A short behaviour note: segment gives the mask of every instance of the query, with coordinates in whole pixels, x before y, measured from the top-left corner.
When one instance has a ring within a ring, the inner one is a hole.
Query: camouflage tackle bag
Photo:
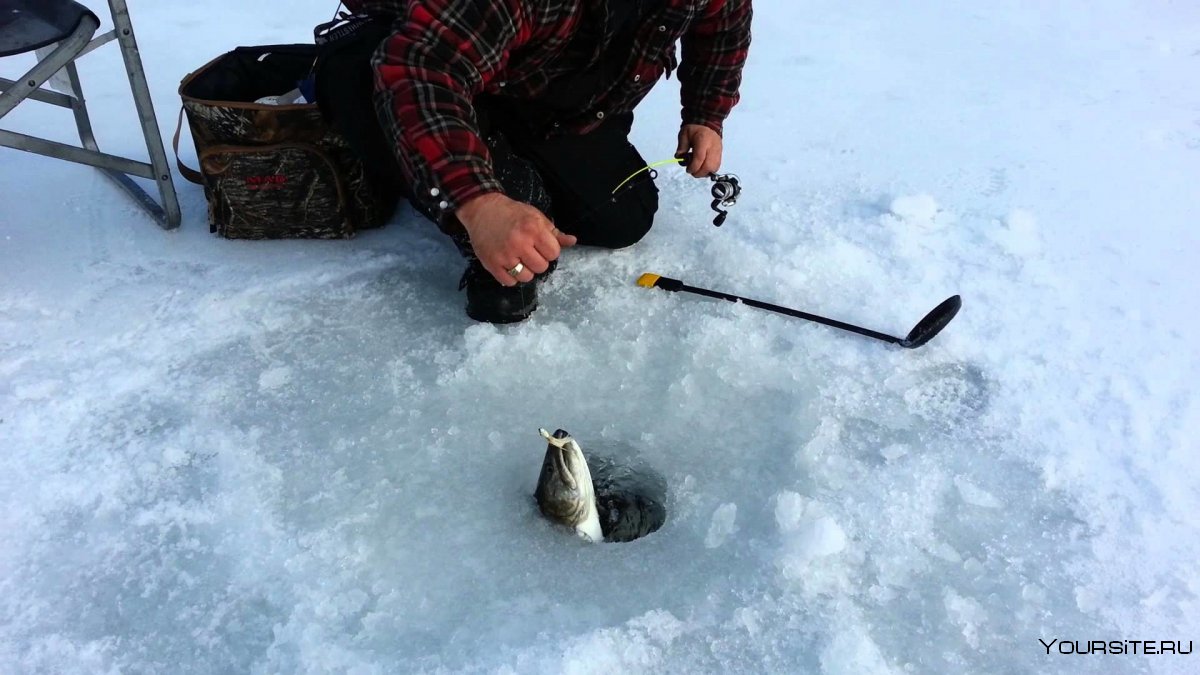
[[[390,216],[396,200],[379,194],[364,178],[363,165],[344,139],[323,118],[316,103],[282,104],[256,102],[294,90],[311,75],[316,57],[315,45],[237,47],[185,77],[178,90],[184,104],[173,143],[177,156],[184,113],[187,117],[201,170],[195,171],[178,162],[183,177],[203,186],[208,203],[210,230],[223,237],[249,239],[302,238],[349,238],[358,230],[382,225]]]

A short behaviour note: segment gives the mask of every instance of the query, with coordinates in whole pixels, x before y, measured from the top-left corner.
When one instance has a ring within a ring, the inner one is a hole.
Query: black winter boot
[[[537,307],[537,281],[520,283],[510,287],[503,286],[475,259],[471,259],[460,281],[460,289],[465,288],[467,292],[466,312],[469,317],[477,321],[499,324],[515,323],[527,319]]]
[[[481,265],[477,259],[471,258],[460,282],[460,290],[465,288],[467,292],[466,311],[469,317],[477,321],[499,324],[516,323],[528,318],[537,307],[537,286],[553,272],[557,265],[557,260],[553,261],[545,272],[535,275],[535,280],[508,287],[502,285]]]

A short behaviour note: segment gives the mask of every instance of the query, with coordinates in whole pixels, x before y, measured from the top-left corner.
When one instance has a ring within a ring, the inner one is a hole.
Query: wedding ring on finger
[[[508,270],[507,271],[510,276],[516,278],[522,273],[525,268],[521,262],[518,262],[515,266]]]

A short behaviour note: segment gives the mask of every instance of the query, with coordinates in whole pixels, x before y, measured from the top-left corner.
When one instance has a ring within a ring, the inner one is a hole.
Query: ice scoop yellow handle
[[[652,273],[643,273],[637,281],[637,285],[648,288],[659,288],[665,290],[671,291],[688,290],[680,280],[665,277]]]

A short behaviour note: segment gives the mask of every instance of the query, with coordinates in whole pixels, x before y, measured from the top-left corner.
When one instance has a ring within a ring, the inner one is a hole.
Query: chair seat
[[[84,16],[94,15],[89,9],[72,0],[0,0],[0,57],[25,53],[61,41],[77,30]]]

